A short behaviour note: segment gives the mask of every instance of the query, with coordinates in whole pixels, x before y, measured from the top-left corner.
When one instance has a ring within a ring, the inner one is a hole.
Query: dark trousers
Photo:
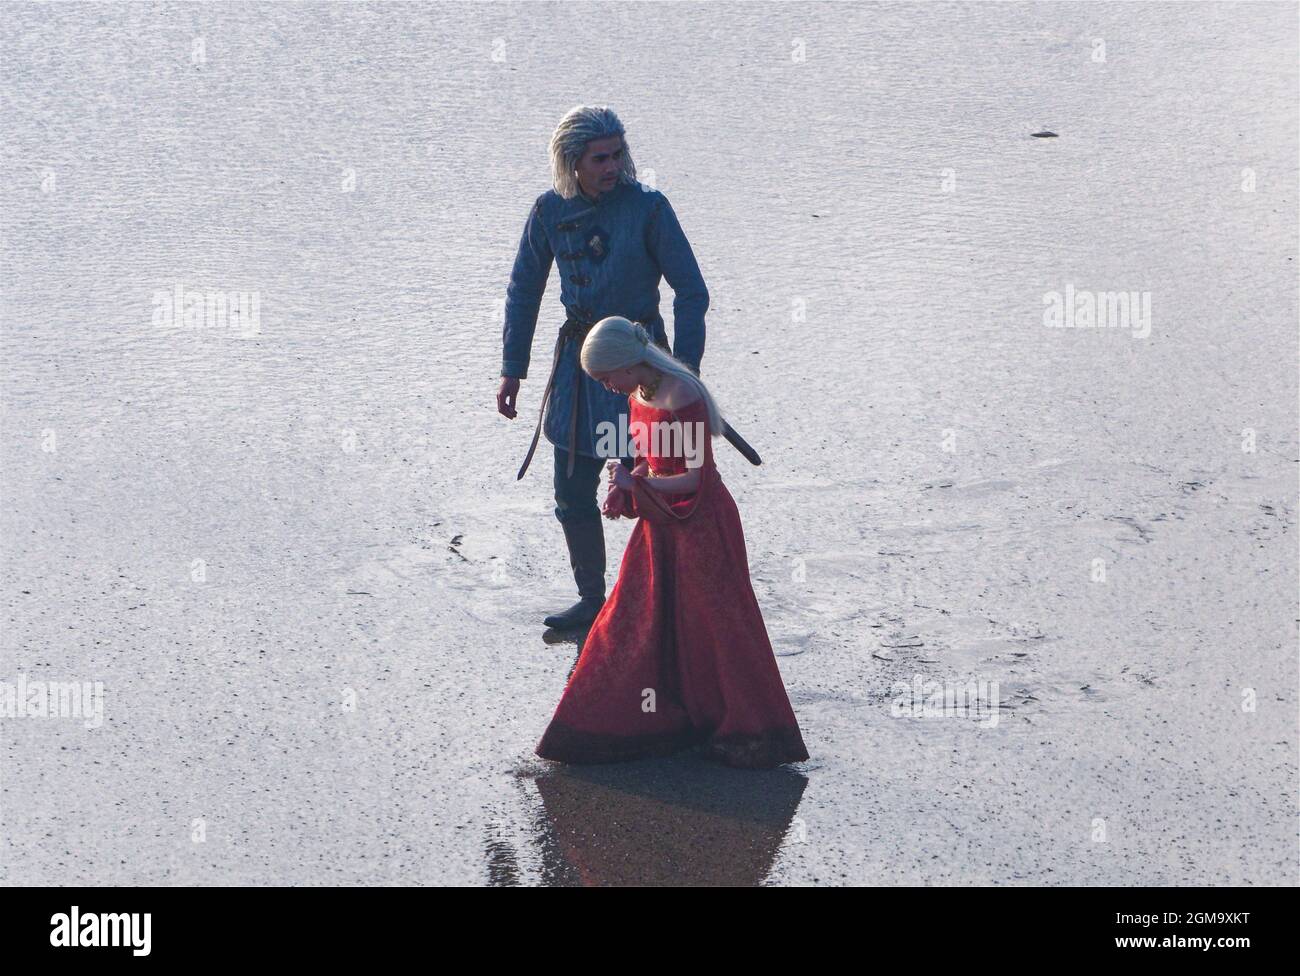
[[[597,499],[597,493],[603,472],[608,459],[588,457],[580,454],[575,457],[573,476],[567,478],[568,450],[554,445],[554,480],[555,516],[562,524],[594,520],[599,524],[602,517]],[[622,464],[630,471],[633,465],[633,458],[620,458]]]
[[[604,598],[606,557],[604,540],[603,519],[597,500],[597,492],[607,459],[576,455],[572,478],[567,475],[569,454],[566,449],[554,446],[554,478],[555,514],[562,526],[579,595],[583,600],[598,600]],[[630,470],[633,463],[633,458],[621,458],[621,463]]]

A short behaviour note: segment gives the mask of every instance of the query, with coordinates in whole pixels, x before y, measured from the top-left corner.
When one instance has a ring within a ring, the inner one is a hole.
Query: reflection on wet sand
[[[788,833],[794,841],[800,830],[790,830],[808,779],[790,768],[765,771],[735,770],[686,753],[672,758],[593,766],[555,766],[529,776],[540,799],[530,825],[542,886],[697,885],[754,886],[763,884]],[[521,878],[518,855],[509,845],[494,841],[487,846],[489,879],[494,886],[528,883]]]

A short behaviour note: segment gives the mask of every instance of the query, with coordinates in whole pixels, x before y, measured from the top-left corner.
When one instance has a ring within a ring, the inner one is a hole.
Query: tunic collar
[[[589,205],[596,207],[601,207],[624,193],[629,185],[624,179],[620,178],[611,189],[602,194],[598,199],[593,200],[579,187],[576,198]]]

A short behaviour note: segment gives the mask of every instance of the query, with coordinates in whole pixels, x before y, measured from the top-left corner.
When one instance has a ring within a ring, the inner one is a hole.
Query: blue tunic
[[[674,290],[674,355],[698,373],[705,342],[704,316],[710,299],[696,260],[669,200],[660,191],[624,178],[594,202],[581,193],[567,200],[551,189],[536,198],[526,222],[507,289],[503,335],[502,376],[526,378],[540,305],[554,260],[558,259],[561,285],[560,301],[568,313],[591,323],[616,314],[641,323],[666,346],[665,324],[659,312],[659,282],[662,276]],[[566,342],[556,373],[543,424],[548,441],[566,448],[577,383],[583,384],[574,452],[591,457],[603,456],[596,450],[597,425],[606,420],[619,430],[619,419],[628,409],[627,395],[610,392],[580,368],[580,342]],[[549,369],[552,349],[549,345],[545,367]]]

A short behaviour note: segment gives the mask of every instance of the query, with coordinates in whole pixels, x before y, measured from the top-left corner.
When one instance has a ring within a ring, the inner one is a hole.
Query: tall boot
[[[586,519],[562,523],[572,569],[580,597],[579,601],[568,609],[544,618],[544,625],[558,629],[573,629],[592,623],[605,602],[605,570],[606,558],[603,526],[599,517],[593,520]]]

